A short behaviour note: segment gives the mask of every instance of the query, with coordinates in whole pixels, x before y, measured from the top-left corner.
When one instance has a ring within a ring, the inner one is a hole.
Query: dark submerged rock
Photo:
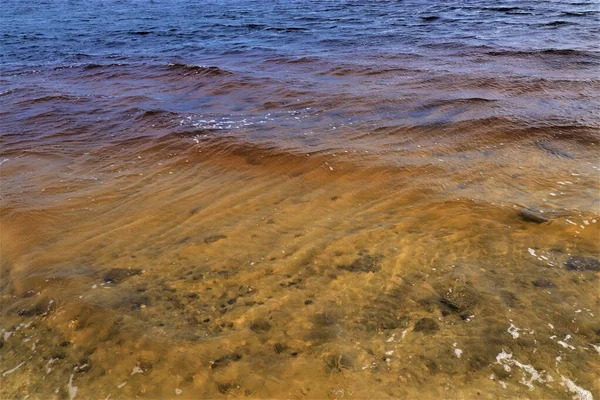
[[[253,322],[250,325],[250,329],[256,333],[263,333],[268,331],[272,328],[269,322],[265,320],[258,320]]]
[[[367,254],[357,259],[349,265],[343,265],[338,268],[352,272],[362,273],[376,272],[380,270],[380,257],[372,256]]]
[[[120,283],[129,278],[133,276],[140,275],[143,271],[140,269],[131,269],[117,268],[113,268],[106,272],[103,279],[104,282],[107,283],[111,282],[116,284]]]
[[[513,307],[517,307],[520,303],[518,298],[516,294],[510,291],[506,290],[502,290],[500,293],[500,297],[503,303],[508,306],[512,308]]]
[[[233,362],[239,361],[242,357],[243,356],[237,353],[232,353],[234,354],[229,354],[219,358],[219,359],[212,361],[210,367],[211,369],[215,369],[220,367],[225,366]]]
[[[22,317],[31,317],[43,315],[46,313],[50,314],[54,309],[55,303],[50,301],[49,299],[44,298],[24,308],[19,309],[17,312],[18,315]]]
[[[313,323],[318,326],[325,327],[334,325],[339,319],[339,315],[334,311],[330,310],[327,310],[322,312],[314,314],[311,319]]]
[[[551,281],[547,279],[541,278],[533,281],[532,280],[532,285],[539,288],[552,288],[557,286]]]
[[[193,208],[189,211],[190,216],[195,214],[202,209],[200,208],[202,207],[198,206]]]
[[[370,310],[365,316],[367,317],[364,323],[367,330],[371,331],[390,330],[409,327],[410,322],[410,317],[406,315],[398,315],[398,312],[391,310],[387,311],[383,310]]]
[[[332,354],[325,358],[327,371],[330,372],[338,372],[338,373],[342,371],[342,369],[352,370],[354,366],[351,358],[344,354]]]
[[[236,386],[235,383],[229,382],[227,382],[223,383],[216,383],[218,391],[223,394],[227,394]]]
[[[176,242],[177,245],[180,245],[185,244],[189,242],[190,242],[191,238],[191,237],[187,236],[189,237],[185,237]]]
[[[474,308],[480,303],[480,296],[478,292],[468,284],[460,284],[448,291],[441,297],[440,302],[442,306],[442,312],[446,311],[445,314],[452,313],[458,314],[462,317],[472,313]]]
[[[419,332],[427,333],[428,334],[432,334],[438,331],[439,330],[439,326],[437,322],[430,318],[422,318],[415,324],[414,331]]]
[[[213,243],[222,239],[226,239],[227,237],[226,235],[218,234],[220,235],[216,235],[208,236],[204,238],[204,242],[207,244],[209,244]]]
[[[600,271],[600,261],[592,257],[571,256],[567,259],[566,264],[566,269],[570,271],[582,271],[586,270],[591,271]]]
[[[523,209],[519,211],[519,217],[525,221],[529,222],[538,223],[538,224],[547,222],[550,220],[539,211],[530,209]]]
[[[289,348],[285,345],[280,343],[275,343],[273,347],[273,349],[276,354],[280,354],[286,351]]]

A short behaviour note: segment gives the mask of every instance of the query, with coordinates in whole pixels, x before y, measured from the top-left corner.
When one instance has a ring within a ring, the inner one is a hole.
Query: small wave
[[[470,97],[469,98],[443,99],[427,103],[427,107],[439,107],[451,105],[467,105],[467,104],[471,105],[484,103],[492,103],[498,100],[476,97]]]
[[[327,76],[371,76],[387,74],[392,73],[404,73],[409,72],[414,74],[415,70],[397,67],[382,67],[360,66],[337,66],[321,72],[317,74]]]
[[[264,30],[270,31],[285,32],[298,32],[309,31],[309,29],[308,28],[296,27],[269,27]]]
[[[281,64],[304,64],[315,63],[321,61],[319,58],[310,56],[292,57],[281,56],[279,57],[274,57],[270,58],[265,61],[266,63]]]
[[[178,114],[172,111],[160,109],[154,109],[144,110],[144,109],[134,108],[127,111],[135,113],[135,119],[139,121],[150,119],[154,120],[159,119],[166,117],[172,118],[177,116]]]
[[[91,70],[96,69],[107,68],[122,67],[130,64],[124,63],[114,63],[104,64],[90,63],[86,64],[76,63],[74,64],[62,65],[56,66],[51,69],[54,71],[69,70],[71,69],[82,68],[85,70]]]
[[[12,88],[14,89],[9,89],[5,91],[1,92],[0,93],[0,97],[2,97],[17,93],[23,90],[22,88]]]
[[[89,63],[91,64],[87,64],[83,67],[85,70],[89,70],[103,68],[110,68],[127,66],[129,64],[123,63],[117,63],[103,64],[99,64]]]
[[[440,19],[440,17],[438,16],[432,15],[430,16],[424,16],[420,17],[421,20],[426,21],[435,21]]]
[[[549,48],[551,49],[533,50],[499,50],[487,51],[485,54],[492,56],[528,56],[551,55],[570,56],[598,58],[600,59],[600,55],[599,53],[581,50],[569,49],[565,49]]]
[[[578,25],[578,24],[572,21],[558,20],[554,21],[553,21],[543,24],[545,26],[557,26],[574,25]]]
[[[58,94],[56,95],[48,95],[35,98],[31,99],[27,99],[19,101],[18,104],[22,106],[27,105],[31,105],[48,102],[56,103],[61,102],[65,102],[73,104],[78,103],[82,103],[86,101],[86,99],[82,97]]]
[[[598,11],[593,10],[589,10],[587,11],[578,11],[580,12],[573,11],[569,11],[563,12],[562,11],[561,16],[573,17],[577,17],[594,16],[598,15]]]
[[[519,11],[523,9],[520,7],[514,7],[508,6],[506,7],[488,7],[484,9],[491,11],[506,12]]]
[[[536,123],[516,119],[512,117],[484,117],[455,122],[436,122],[414,125],[392,125],[379,127],[373,131],[364,133],[363,137],[372,140],[377,136],[392,136],[401,137],[403,141],[433,139],[446,140],[448,146],[464,149],[481,148],[482,142],[495,143],[528,142],[552,155],[563,158],[570,159],[574,156],[562,150],[561,143],[572,143],[581,146],[595,146],[600,144],[600,135],[597,127],[591,126],[574,124],[569,121],[554,121],[554,124]]]
[[[173,71],[178,71],[206,76],[211,76],[230,75],[233,73],[215,66],[205,66],[189,64],[177,63],[170,63],[167,65],[167,69]]]
[[[243,25],[243,27],[253,30],[263,30],[267,28],[267,26],[262,24],[258,24],[250,23],[251,24],[247,24]]]

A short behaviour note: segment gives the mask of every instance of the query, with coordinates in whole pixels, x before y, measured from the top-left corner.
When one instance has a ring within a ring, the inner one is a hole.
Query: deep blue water
[[[134,58],[154,60],[181,59],[192,63],[205,61],[214,57],[257,58],[274,55],[363,59],[375,56],[395,56],[402,55],[440,59],[455,56],[471,56],[474,69],[478,63],[476,55],[512,52],[524,56],[557,52],[587,55],[598,50],[600,2],[592,1],[429,1],[373,2],[367,1],[186,1],[170,0],[148,1],[24,1],[4,0],[1,14],[2,61],[3,65],[48,64],[95,61],[105,58]]]
[[[294,113],[301,113],[303,125],[292,128],[318,134],[352,123],[356,129],[374,129],[380,126],[417,126],[474,121],[484,124],[506,119],[534,127],[547,126],[595,128],[599,127],[600,5],[597,1],[418,1],[382,2],[360,1],[94,1],[27,1],[5,0],[0,11],[0,101],[5,133],[38,134],[31,121],[49,131],[77,127],[101,116],[111,121],[123,121],[119,133],[136,116],[149,110],[176,114],[172,121],[188,121],[194,128],[244,128],[244,134],[255,137],[289,135]],[[114,126],[95,127],[106,133]],[[56,123],[70,113],[72,118]]]

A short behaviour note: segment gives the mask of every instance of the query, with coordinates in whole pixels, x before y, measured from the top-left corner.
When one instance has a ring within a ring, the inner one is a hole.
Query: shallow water
[[[8,3],[1,15],[2,54],[0,106],[1,394],[2,398],[357,398],[599,398],[600,341],[598,274],[600,254],[600,201],[598,5],[593,2],[411,3],[210,3],[169,2]]]

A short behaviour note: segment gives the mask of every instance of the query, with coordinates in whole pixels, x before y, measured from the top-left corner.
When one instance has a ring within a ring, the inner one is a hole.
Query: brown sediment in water
[[[470,146],[468,158],[455,157],[456,151],[432,157],[430,149],[415,148],[396,163],[381,164],[360,155],[360,150],[306,154],[269,145],[250,145],[234,138],[193,140],[198,134],[178,134],[150,140],[136,139],[92,148],[74,158],[39,152],[38,157],[12,158],[2,165],[3,199],[1,212],[2,288],[2,397],[28,392],[34,398],[70,397],[75,386],[77,398],[189,397],[320,398],[455,397],[570,398],[567,380],[596,394],[599,390],[597,381],[600,322],[598,315],[598,273],[592,268],[566,268],[594,262],[570,257],[599,258],[600,225],[592,194],[599,189],[594,174],[582,161],[558,157],[535,145],[535,141],[490,144],[490,155]],[[562,191],[572,206],[557,210],[550,204],[526,204],[514,186],[527,188],[528,193]],[[534,222],[522,215],[525,205],[549,218]],[[547,169],[534,170],[543,161]]]

